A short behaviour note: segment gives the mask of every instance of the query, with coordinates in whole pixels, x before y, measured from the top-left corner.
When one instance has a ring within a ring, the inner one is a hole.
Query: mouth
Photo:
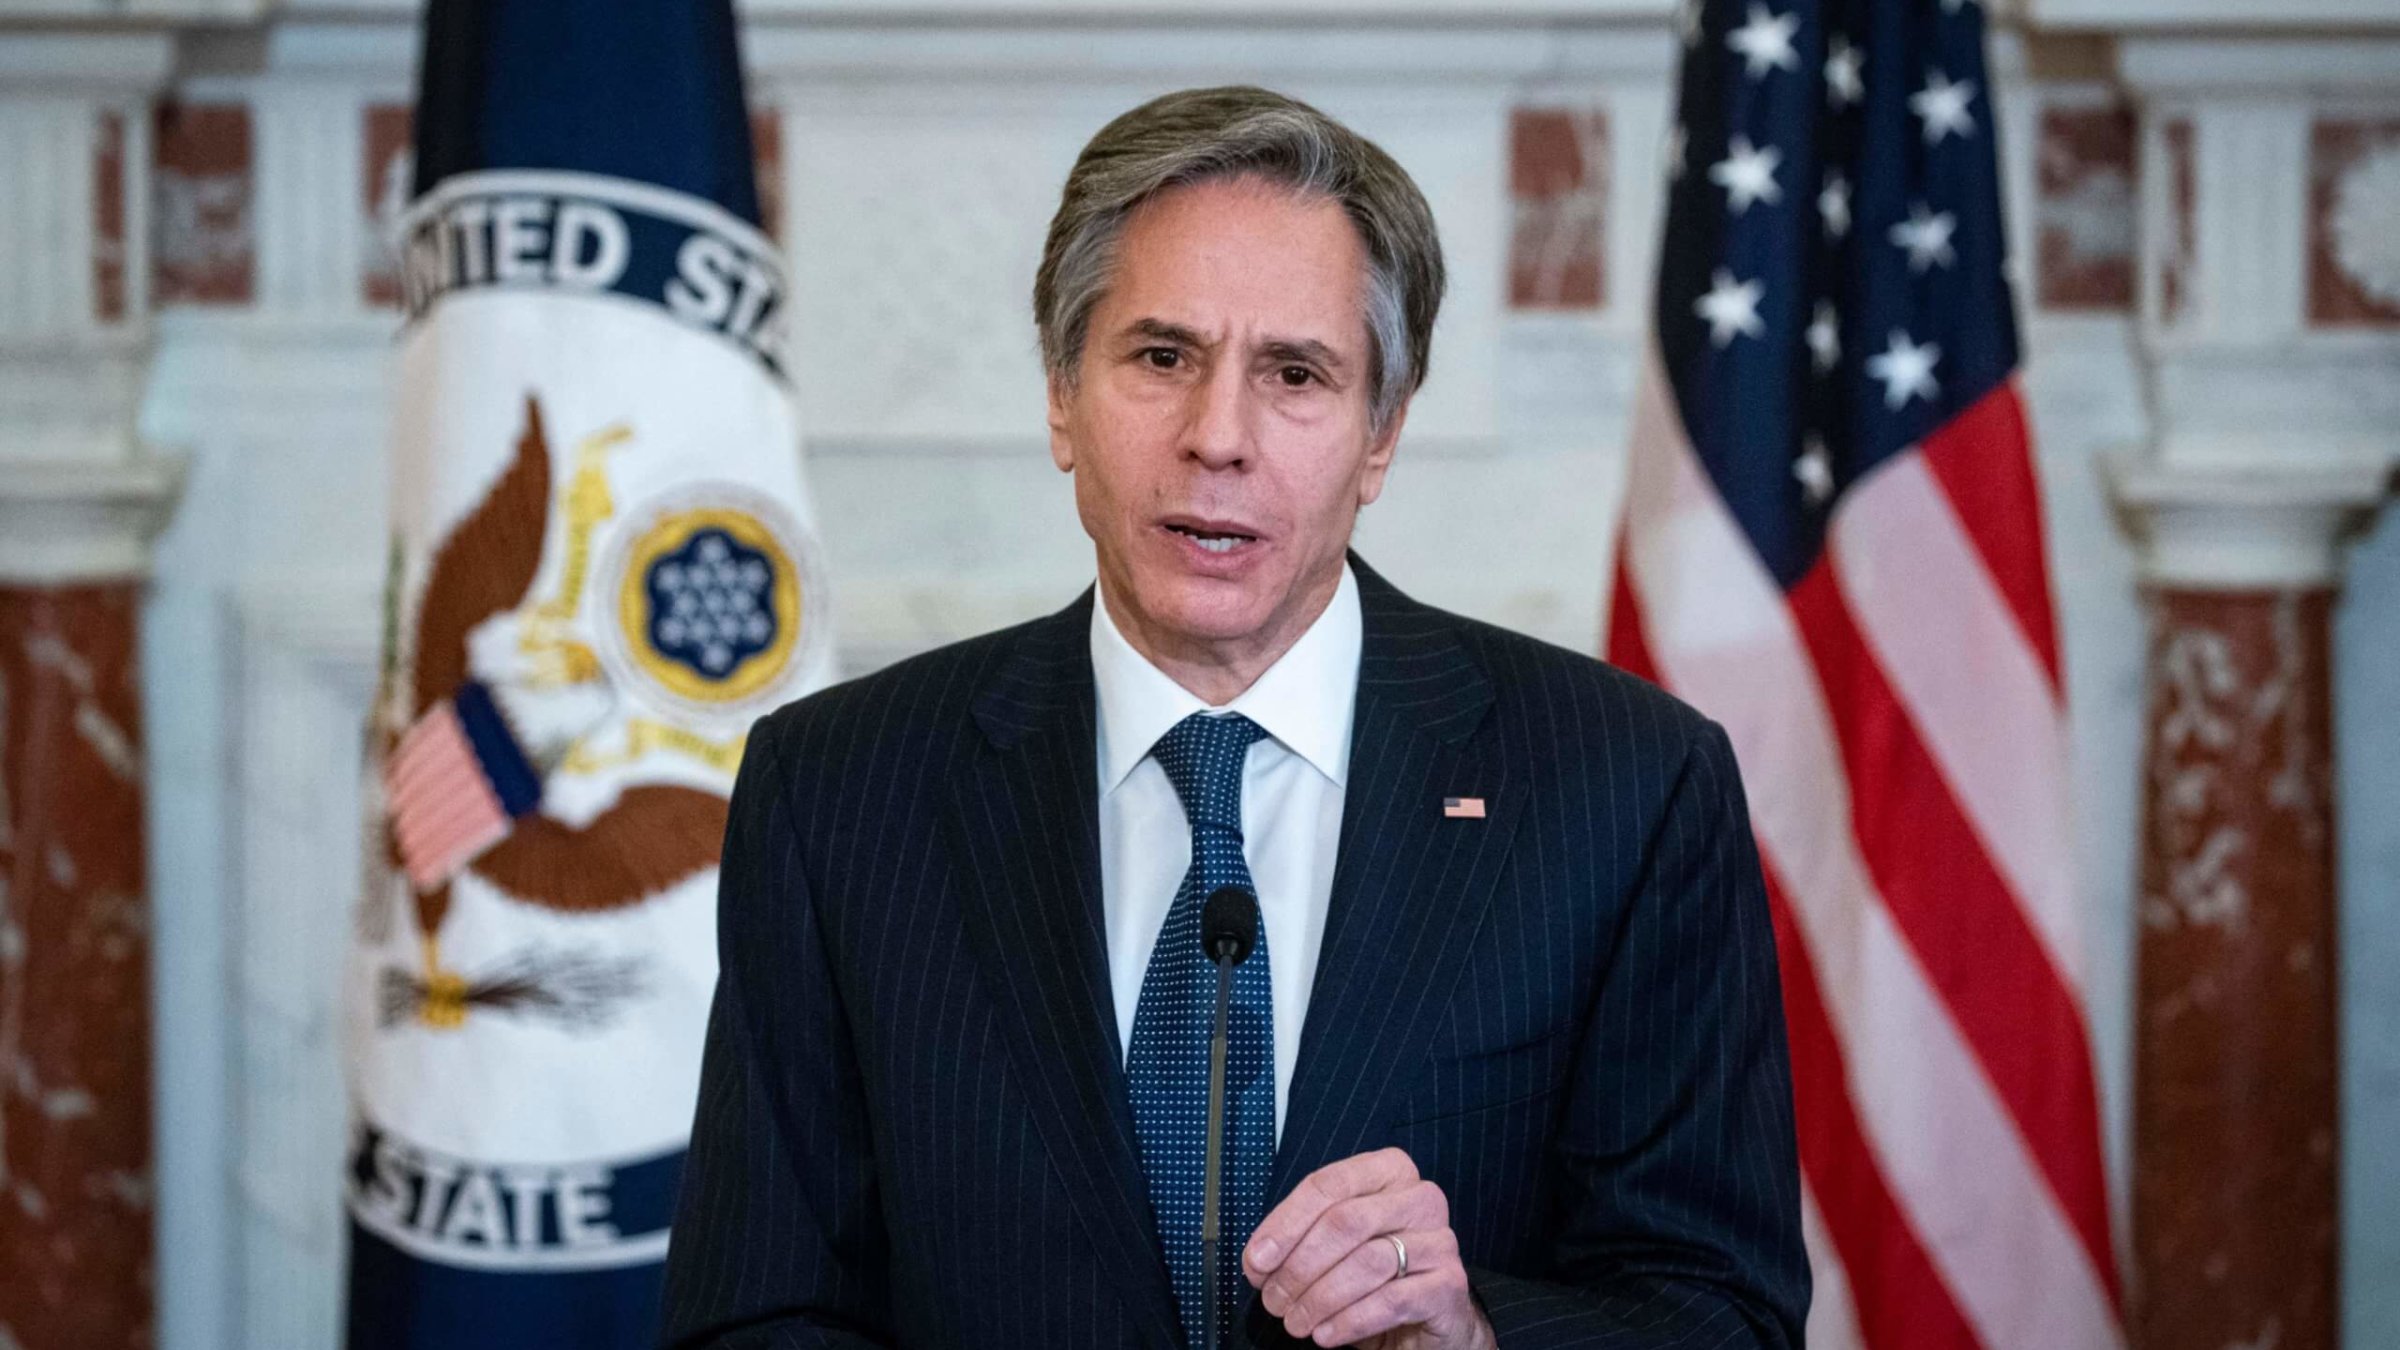
[[[1221,556],[1230,555],[1244,546],[1259,543],[1259,536],[1235,523],[1183,517],[1177,517],[1161,522],[1164,529],[1187,540],[1205,553]]]

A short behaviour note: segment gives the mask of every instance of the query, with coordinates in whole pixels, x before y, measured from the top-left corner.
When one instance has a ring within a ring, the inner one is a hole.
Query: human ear
[[[1358,506],[1363,507],[1374,502],[1379,497],[1396,451],[1409,406],[1405,401],[1394,413],[1389,422],[1375,438],[1368,451],[1360,473]]]
[[[1071,473],[1075,465],[1074,445],[1069,428],[1068,404],[1070,396],[1060,376],[1052,373],[1047,382],[1047,420],[1052,458],[1055,466],[1061,472]]]

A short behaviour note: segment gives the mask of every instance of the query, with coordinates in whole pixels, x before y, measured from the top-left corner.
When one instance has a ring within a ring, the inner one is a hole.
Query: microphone
[[[1260,919],[1256,897],[1242,886],[1226,885],[1212,892],[1205,901],[1201,923],[1201,944],[1217,970],[1214,1030],[1211,1046],[1206,1132],[1202,1236],[1208,1312],[1203,1340],[1204,1350],[1216,1350],[1224,1311],[1218,1271],[1220,1187],[1230,991],[1234,970],[1254,948]]]
[[[1235,884],[1218,888],[1208,897],[1204,906],[1201,929],[1203,946],[1213,962],[1224,962],[1236,967],[1245,960],[1255,944],[1259,915],[1256,898],[1247,890]]]

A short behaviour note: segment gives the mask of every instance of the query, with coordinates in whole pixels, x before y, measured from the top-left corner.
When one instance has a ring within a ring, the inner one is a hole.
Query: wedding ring
[[[1406,1246],[1398,1234],[1393,1233],[1384,1235],[1394,1249],[1397,1261],[1397,1269],[1391,1278],[1395,1280],[1403,1278],[1407,1275],[1409,1266]]]

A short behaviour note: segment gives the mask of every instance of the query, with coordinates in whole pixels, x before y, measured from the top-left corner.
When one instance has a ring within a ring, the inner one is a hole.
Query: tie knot
[[[1156,744],[1151,752],[1171,781],[1193,826],[1215,825],[1239,832],[1242,773],[1248,747],[1268,734],[1261,727],[1243,716],[1194,713],[1175,725]]]

